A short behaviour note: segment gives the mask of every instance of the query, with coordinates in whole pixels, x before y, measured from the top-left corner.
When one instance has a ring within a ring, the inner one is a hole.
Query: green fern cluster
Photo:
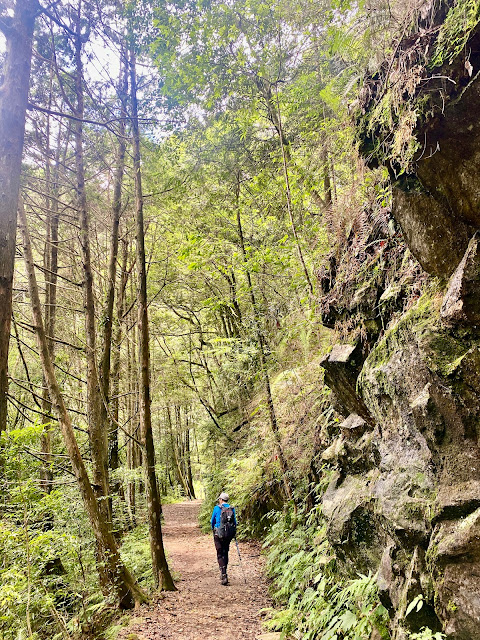
[[[319,506],[308,513],[300,512],[297,516],[294,527],[290,524],[288,514],[277,514],[277,519],[265,541],[268,572],[273,581],[275,601],[284,605],[282,609],[274,612],[268,624],[270,628],[282,632],[284,637],[291,636],[305,640],[362,640],[370,636],[375,627],[383,638],[389,638],[387,627],[387,612],[378,599],[375,576],[371,574],[351,580],[342,579],[336,571],[335,555],[326,537],[326,526]]]
[[[454,59],[464,48],[473,30],[478,24],[480,20],[480,0],[458,0],[450,10],[439,32],[435,47],[434,53],[429,64],[429,68],[441,66],[446,63],[451,63]]]

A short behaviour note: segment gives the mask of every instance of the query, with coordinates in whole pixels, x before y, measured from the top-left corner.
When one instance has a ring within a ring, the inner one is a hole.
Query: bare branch
[[[61,22],[61,20],[51,13],[48,8],[43,7],[39,4],[39,14],[42,14],[48,17],[53,22],[58,26],[65,30],[65,31],[71,35],[76,36],[76,33],[69,28],[68,26]]]

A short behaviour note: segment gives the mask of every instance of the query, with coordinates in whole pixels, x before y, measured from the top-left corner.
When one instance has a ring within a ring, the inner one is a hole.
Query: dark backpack
[[[230,540],[236,537],[236,527],[234,511],[232,507],[225,507],[221,506],[221,510],[220,525],[216,531],[217,536],[221,539]]]

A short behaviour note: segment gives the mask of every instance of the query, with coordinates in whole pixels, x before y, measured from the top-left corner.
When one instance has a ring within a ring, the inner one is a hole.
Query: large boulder
[[[418,183],[414,189],[400,183],[393,189],[393,202],[392,213],[402,229],[406,241],[413,255],[417,258],[424,270],[431,274],[445,278],[449,277],[461,258],[468,243],[469,238],[474,231],[474,227],[452,216],[451,211],[445,202],[436,198]]]
[[[333,477],[323,497],[323,513],[327,517],[328,525],[327,535],[336,552],[337,558],[342,572],[353,576],[375,570],[379,563],[387,540],[385,531],[378,521],[378,517],[376,513],[376,502],[372,489],[377,475],[377,471],[372,471],[365,475],[349,475],[344,479],[338,471]]]

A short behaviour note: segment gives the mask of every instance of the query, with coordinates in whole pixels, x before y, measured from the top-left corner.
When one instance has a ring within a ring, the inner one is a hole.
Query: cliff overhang
[[[417,30],[397,42],[392,56],[384,62],[377,73],[365,79],[356,108],[356,118],[360,152],[370,167],[386,165],[392,179],[393,191],[393,215],[402,228],[407,244],[424,269],[431,274],[445,279],[450,277],[465,253],[470,239],[480,226],[480,126],[480,3],[472,0],[450,0],[439,4],[435,12],[417,22]]]

